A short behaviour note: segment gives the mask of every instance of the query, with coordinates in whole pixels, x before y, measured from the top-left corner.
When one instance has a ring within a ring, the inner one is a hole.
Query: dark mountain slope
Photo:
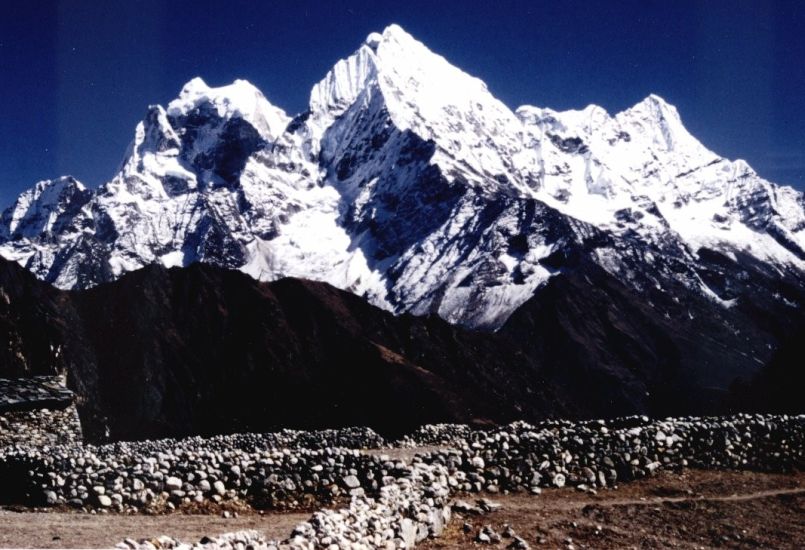
[[[81,348],[79,333],[75,330],[79,322],[68,294],[38,280],[29,272],[15,263],[0,258],[0,344],[0,377],[21,377],[45,374],[55,374],[66,371],[69,364],[64,349],[65,342],[72,342],[70,353]]]
[[[0,368],[0,377],[68,371],[70,386],[78,392],[84,428],[92,439],[117,439],[299,427],[369,425],[387,433],[397,433],[433,421],[487,422],[574,412],[569,400],[557,398],[538,378],[534,360],[523,361],[517,349],[493,334],[468,332],[434,317],[393,316],[352,295],[321,283],[289,279],[266,284],[236,272],[198,263],[186,269],[146,268],[89,291],[62,292],[40,282],[14,263],[0,261],[4,289],[14,297],[2,313],[2,329],[25,353],[11,348]],[[60,353],[42,354],[51,347]]]
[[[540,358],[544,368],[544,375],[552,385],[585,398],[587,408],[615,415],[643,411],[658,415],[716,412],[721,404],[720,395],[734,378],[754,371],[769,357],[772,338],[757,331],[736,334],[730,326],[748,323],[740,316],[688,295],[685,304],[678,304],[670,294],[647,292],[639,295],[594,264],[588,264],[553,278],[539,293],[520,308],[500,331],[502,335],[520,342],[525,355]]]
[[[87,435],[94,439],[122,439],[253,430],[368,425],[390,435],[429,421],[503,422],[521,418],[610,416],[629,413],[679,414],[724,411],[723,393],[737,377],[749,380],[770,357],[772,337],[760,331],[741,333],[750,321],[739,309],[723,309],[705,301],[681,305],[662,292],[640,296],[592,263],[581,263],[556,276],[517,312],[498,333],[475,332],[453,326],[436,317],[395,316],[327,284],[291,279],[262,284],[243,274],[199,263],[180,270],[151,266],[85,292],[61,292],[41,283],[15,264],[0,261],[0,283],[8,299],[0,310],[0,326],[12,345],[5,353],[0,376],[15,376],[67,370],[69,383],[81,398],[80,410]],[[746,353],[754,349],[765,350],[763,356]]]
[[[264,430],[287,426],[298,427],[367,424],[386,431],[402,430],[436,418],[470,420],[471,386],[450,386],[438,376],[383,346],[383,338],[373,339],[369,326],[377,326],[376,335],[382,336],[395,329],[392,317],[350,295],[318,283],[290,280],[269,284],[258,283],[244,275],[197,264],[185,270],[143,269],[112,284],[74,295],[88,334],[93,334],[97,358],[98,385],[94,390],[98,412],[108,416],[113,438],[241,430]]]

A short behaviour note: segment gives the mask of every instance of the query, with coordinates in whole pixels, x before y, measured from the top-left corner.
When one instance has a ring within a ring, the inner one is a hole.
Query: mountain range
[[[140,270],[168,284],[178,284],[176,272],[159,269],[203,264],[240,271],[261,282],[294,278],[327,283],[395,315],[423,316],[423,323],[447,322],[439,330],[460,332],[508,349],[538,366],[520,373],[511,355],[507,374],[512,380],[539,371],[551,411],[597,412],[623,397],[617,411],[689,410],[672,404],[724,392],[733,382],[752,379],[805,324],[805,198],[799,191],[764,180],[742,160],[729,161],[708,150],[686,130],[676,109],[654,94],[615,116],[596,106],[562,112],[526,105],[512,111],[492,95],[483,82],[461,71],[395,25],[371,34],[352,55],[338,62],[311,91],[308,110],[291,118],[245,80],[214,89],[193,78],[167,106],[150,105],[114,178],[93,190],[69,176],[41,182],[19,196],[0,218],[0,254],[56,287],[96,297],[127,285],[106,285]],[[594,393],[569,387],[594,387],[606,378],[600,404],[578,406]],[[698,388],[693,394],[672,396],[669,388]],[[422,356],[405,359],[421,367]]]

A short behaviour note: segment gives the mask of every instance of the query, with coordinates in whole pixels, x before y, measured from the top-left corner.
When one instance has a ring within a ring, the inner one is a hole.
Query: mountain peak
[[[677,109],[657,94],[651,94],[632,107],[616,115],[616,120],[624,126],[632,127],[636,132],[646,135],[657,146],[666,151],[684,150],[693,155],[699,155],[709,153],[704,146],[690,134],[684,126]]]
[[[179,266],[198,260],[239,269],[263,279],[296,276],[327,281],[370,298],[375,304],[400,312],[437,313],[449,321],[494,328],[547,281],[584,256],[641,290],[663,279],[699,291],[704,279],[694,254],[699,248],[751,256],[800,278],[805,265],[805,198],[759,179],[742,163],[731,163],[706,150],[684,129],[677,109],[655,94],[613,117],[596,105],[564,112],[525,106],[515,114],[479,80],[459,69],[394,24],[358,43],[355,53],[337,62],[311,93],[309,111],[290,121],[245,79],[215,88],[200,78],[190,80],[167,109],[152,105],[143,120],[122,169],[94,195],[65,180],[63,187],[80,191],[59,197],[58,183],[41,184],[21,197],[0,223],[0,252],[61,287],[86,288],[155,262]],[[733,296],[731,283],[712,292],[729,301]]]
[[[491,94],[483,81],[466,73],[413,37],[397,25],[390,25],[381,33],[371,33],[352,56],[337,62],[333,68],[312,90],[310,103],[311,125],[323,131],[356,104],[360,110],[371,104],[383,109],[391,123],[400,131],[410,131],[425,141],[433,141],[436,147],[435,161],[446,174],[470,165],[471,177],[478,183],[486,184],[494,178],[513,171],[512,163],[497,152],[521,150],[519,133],[523,126],[511,110]],[[492,143],[496,144],[492,152],[488,146]]]
[[[24,237],[33,237],[45,232],[54,230],[55,225],[63,213],[69,211],[78,211],[89,199],[92,195],[81,182],[71,176],[62,176],[57,178],[38,182],[30,189],[22,193],[17,199],[14,204],[3,212],[0,227],[0,234],[5,236]]]
[[[652,93],[629,109],[631,111],[645,111],[651,113],[654,117],[667,119],[681,122],[680,116],[676,107],[671,104],[659,95]]]
[[[392,23],[385,28],[382,33],[374,32],[370,33],[364,42],[364,44],[374,51],[376,52],[381,43],[385,41],[392,41],[398,43],[410,42],[418,43],[413,36],[408,33],[400,26]]]
[[[78,180],[72,176],[68,175],[64,175],[53,179],[39,181],[30,189],[23,194],[28,194],[33,198],[37,200],[50,197],[54,197],[64,192],[79,191],[85,191],[86,187]]]
[[[337,62],[328,74],[312,89],[310,107],[312,112],[329,111],[332,116],[339,116],[358,98],[362,91],[373,84],[383,93],[387,103],[399,103],[401,108],[392,114],[400,114],[413,104],[419,112],[441,110],[446,104],[475,98],[480,95],[491,97],[484,82],[467,74],[451,64],[443,57],[433,52],[395,23],[385,28],[382,33],[373,32],[365,40],[361,47],[350,56]],[[407,128],[406,121],[399,120]]]
[[[241,118],[253,125],[264,138],[275,138],[282,133],[290,120],[284,111],[271,104],[257,87],[246,80],[238,79],[231,84],[219,87],[209,87],[201,77],[195,77],[184,85],[178,97],[168,104],[167,115],[173,118],[181,118],[206,105],[214,109],[218,116],[225,119],[234,118]]]
[[[364,43],[371,49],[376,52],[378,46],[383,39],[382,33],[371,32],[367,37]]]

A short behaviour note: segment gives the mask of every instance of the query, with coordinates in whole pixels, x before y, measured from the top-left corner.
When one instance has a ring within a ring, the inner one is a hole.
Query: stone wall
[[[82,440],[81,427],[77,409],[72,403],[67,408],[59,409],[37,409],[25,411],[13,411],[0,414],[0,448],[15,445],[50,446],[80,444]]]
[[[0,379],[0,449],[12,446],[48,446],[81,444],[82,440],[82,431],[77,409],[74,403],[74,395],[65,385],[64,376],[37,376],[37,377],[14,379]]]

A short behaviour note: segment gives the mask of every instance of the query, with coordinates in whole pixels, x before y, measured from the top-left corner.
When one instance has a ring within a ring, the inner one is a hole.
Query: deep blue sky
[[[730,158],[746,158],[765,178],[805,188],[805,11],[800,2],[693,2],[643,0],[632,2],[473,0],[408,0],[403,2],[316,0],[272,1],[98,0],[31,1],[1,0],[0,17],[0,204],[5,205],[21,190],[42,179],[70,173],[93,187],[111,178],[148,104],[170,102],[185,82],[197,74],[214,86],[242,77],[257,85],[272,102],[293,114],[305,108],[310,89],[338,59],[353,53],[367,34],[394,21],[456,65],[486,81],[492,93],[513,108],[525,103],[567,110],[596,102],[614,114],[654,92],[677,106],[687,127],[711,149]]]

